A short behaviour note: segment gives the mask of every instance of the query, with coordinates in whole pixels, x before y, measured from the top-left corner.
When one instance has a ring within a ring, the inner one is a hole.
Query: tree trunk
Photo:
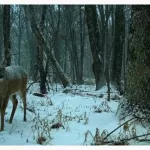
[[[121,88],[120,84],[121,78],[122,62],[122,56],[124,40],[125,32],[125,21],[124,10],[124,6],[120,5],[118,5],[116,6],[115,17],[115,31],[114,48],[114,56],[112,72],[112,82],[117,85],[117,88],[120,92]]]
[[[138,106],[137,110],[138,109],[145,113],[147,119],[149,119],[150,111],[150,105],[149,101],[150,97],[150,58],[149,60],[150,52],[150,6],[142,5],[133,5],[132,8],[132,19],[131,30],[130,34],[131,34],[130,44],[128,56],[129,56],[127,74],[126,78],[127,80],[127,85],[126,89],[127,89],[126,93],[127,99],[130,105],[135,104],[132,106]],[[144,110],[145,109],[149,110],[148,111],[148,112]]]
[[[80,23],[80,49],[81,53],[80,58],[80,71],[79,80],[79,84],[83,84],[84,83],[83,76],[83,71],[84,67],[83,69],[84,57],[84,38],[85,34],[84,36],[85,30],[85,16],[84,14],[82,18],[82,10],[80,6],[79,5],[79,9]],[[82,20],[83,17],[83,22]]]
[[[4,43],[4,47],[5,51],[4,52],[5,64],[6,66],[10,66],[11,62],[11,52],[10,48],[11,50],[10,37],[10,5],[4,5],[3,8],[3,31]]]
[[[53,9],[54,9],[55,6],[49,6],[51,7],[50,11],[51,9],[50,13],[52,22],[52,34],[53,32],[52,37],[52,46],[54,50],[55,57],[58,63],[60,64],[61,53],[60,48],[60,43],[58,39],[59,37],[60,28],[61,20],[61,8],[59,4],[58,8],[57,19],[57,23],[55,28],[54,23],[54,15],[53,15],[55,11],[51,10]],[[59,78],[57,74],[56,75],[55,79],[56,81],[57,83],[59,80]]]
[[[122,90],[125,97],[126,91],[126,76],[127,66],[126,68],[127,64],[127,60],[129,45],[129,29],[131,17],[130,18],[131,14],[131,6],[126,6],[126,11],[125,26],[125,36],[124,49],[124,53],[123,68],[123,74],[124,82],[122,84]]]
[[[100,39],[101,45],[101,49],[102,53],[101,54],[103,55],[101,55],[104,63],[104,58],[105,44],[105,26],[106,28],[105,21],[104,8],[104,6],[102,5],[100,5],[98,6],[101,19],[101,23],[100,21],[101,27],[100,25],[101,29],[101,41]]]
[[[4,20],[0,19],[0,60],[2,60],[3,48],[3,25],[2,21]],[[0,8],[0,16],[2,19],[3,10],[1,5]]]
[[[19,19],[18,30],[19,28],[18,33],[19,31],[18,38],[18,64],[20,67],[20,57],[21,43],[22,32],[21,29],[22,31],[21,26],[21,9],[22,9],[20,5],[19,7]]]
[[[31,17],[30,15],[31,27],[32,28],[34,35],[35,33],[36,38],[37,36],[40,42],[41,43],[43,44],[47,55],[51,62],[54,68],[55,68],[58,75],[64,87],[66,87],[70,84],[66,76],[63,72],[56,59],[54,55],[50,49],[49,50],[48,44],[47,44],[45,39],[39,28],[37,27],[34,16],[33,11],[33,7],[31,6],[29,6],[30,13]]]
[[[37,42],[40,44],[37,44],[37,46],[38,54],[37,52],[38,58],[38,63],[40,74],[40,90],[42,94],[46,94],[47,93],[46,86],[46,81],[47,73],[46,66],[44,70],[44,59],[43,61],[44,57],[44,46],[42,42],[40,40],[38,36],[37,38]],[[46,13],[47,6],[45,5],[43,5],[42,14],[40,24],[40,30],[42,34],[44,29],[44,24]]]
[[[44,46],[42,42],[41,41],[39,36],[35,35],[36,38],[36,42],[37,46],[36,44],[37,56],[37,65],[35,65],[35,69],[34,73],[38,73],[35,71],[39,70],[40,76],[40,91],[42,94],[46,94],[47,93],[46,86],[46,82],[47,70],[44,69],[44,58],[43,60],[44,54]],[[40,27],[39,29],[43,34],[44,24],[46,12],[46,5],[43,5],[43,7],[41,16]],[[34,6],[29,6],[30,14],[31,12],[33,17],[35,14],[34,10]],[[31,18],[29,19],[35,19],[30,21],[32,22],[35,22],[35,26],[36,25],[35,18]]]
[[[112,80],[113,64],[114,60],[114,44],[115,30],[115,8],[113,7],[111,16],[112,20],[112,27],[111,31],[112,29],[111,36],[112,34],[111,38],[112,36],[111,41],[112,41],[111,46],[111,52],[110,56],[111,54],[110,63],[110,80]]]
[[[55,29],[53,24],[53,30],[54,31],[53,36],[53,43],[54,51],[56,59],[58,62],[59,64],[61,53],[59,47],[59,42],[58,38],[59,34],[60,22],[61,24],[60,20],[61,22],[60,18],[61,20],[60,16],[61,18],[60,6],[59,4],[58,9],[58,19],[56,29]],[[52,18],[53,20],[53,17]]]
[[[68,8],[68,6],[64,9],[66,9],[66,15],[68,23],[70,36],[71,44],[72,47],[70,51],[71,55],[72,59],[71,57],[72,65],[72,69],[75,70],[71,73],[75,73],[73,75],[74,80],[76,76],[76,80],[78,84],[79,82],[79,75],[80,77],[79,72],[79,66],[80,68],[79,63],[79,61],[77,49],[76,42],[76,35],[75,28],[73,22],[73,16],[71,8],[75,6],[69,6]]]
[[[93,59],[93,63],[92,67],[95,78],[96,86],[96,90],[100,89],[101,87],[105,85],[104,71],[103,66],[103,62],[101,56],[100,41],[100,37],[98,28],[97,19],[96,6],[94,5],[86,5],[85,7],[85,11],[87,24],[89,36],[90,43]]]
[[[29,50],[30,54],[30,65],[29,76],[31,76],[32,80],[35,81],[37,80],[38,76],[38,67],[39,69],[38,64],[37,60],[38,61],[36,46],[36,42],[33,37],[34,37],[34,34],[30,31],[29,24],[28,25],[29,20],[27,8],[28,7],[24,6],[25,16],[25,22],[27,37],[29,45],[30,51]]]
[[[104,47],[105,55],[104,64],[105,64],[104,66],[105,70],[104,68],[105,72],[104,71],[105,75],[107,86],[108,92],[108,96],[107,100],[110,101],[110,58],[111,50],[113,49],[111,49],[112,39],[110,42],[109,38],[109,34],[108,27],[109,29],[108,22],[110,15],[110,10],[108,10],[108,6],[106,6],[106,10],[105,12],[106,16],[105,25],[105,30],[103,31],[105,34],[104,38],[105,36],[104,42],[105,40],[104,45],[105,45]],[[111,46],[109,46],[110,44]]]

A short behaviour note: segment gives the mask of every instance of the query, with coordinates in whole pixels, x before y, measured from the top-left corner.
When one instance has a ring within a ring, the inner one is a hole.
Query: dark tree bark
[[[127,67],[126,80],[126,98],[120,105],[121,111],[122,112],[118,114],[122,117],[131,115],[136,116],[143,120],[145,122],[150,122],[150,105],[149,101],[150,97],[150,58],[149,60],[150,52],[150,6],[146,5],[132,5],[132,14],[131,12],[132,19],[131,17],[130,34],[129,46],[128,57]]]
[[[124,44],[123,59],[123,66],[122,64],[123,70],[122,68],[123,72],[123,82],[121,82],[121,88],[122,92],[124,95],[125,97],[126,91],[126,77],[127,63],[128,52],[129,46],[129,30],[131,19],[131,7],[133,6],[128,6],[128,5],[124,8],[126,8],[125,11],[125,39]]]
[[[105,65],[104,66],[105,70],[104,74],[105,74],[106,81],[108,90],[108,99],[106,100],[110,101],[110,59],[112,48],[113,39],[109,40],[109,30],[108,21],[113,8],[113,6],[110,6],[110,9],[109,7],[107,4],[105,12],[106,16],[105,23],[105,31],[104,29],[105,37],[104,35],[105,39],[105,43],[104,41],[105,46],[104,47],[105,53],[105,57],[104,61]]]
[[[104,72],[106,80],[108,91],[108,100],[110,100],[110,61],[112,48],[113,38],[109,36],[112,36],[112,34],[110,34],[111,21],[109,24],[109,19],[112,12],[113,12],[113,7],[115,6],[103,5],[98,5],[98,9],[100,14],[99,24],[100,28],[100,39],[101,39],[100,41],[102,53],[102,56],[104,67],[105,72]]]
[[[124,40],[125,32],[125,21],[124,10],[124,6],[122,5],[118,5],[116,6],[115,17],[115,30],[114,47],[114,56],[112,70],[112,82],[116,84],[117,86],[117,88],[120,92],[121,90],[120,84],[121,78],[122,62],[122,56]]]
[[[79,6],[79,10],[80,24],[80,49],[81,53],[80,58],[80,71],[79,80],[79,84],[83,84],[84,83],[83,76],[83,72],[84,66],[83,68],[84,58],[84,39],[85,33],[84,35],[85,31],[85,12],[82,18],[82,10],[81,6]]]
[[[126,94],[128,101],[131,104],[136,104],[141,111],[147,115],[147,118],[149,118],[150,112],[150,105],[149,101],[150,97],[150,58],[149,60],[150,52],[150,6],[148,5],[133,5],[132,8],[132,21],[130,33],[131,35],[129,51],[128,56],[129,56],[126,80],[127,80],[127,85],[126,90],[127,88]],[[148,109],[149,113],[143,110],[146,109],[144,108]]]
[[[105,20],[104,7],[103,9],[104,6],[103,5],[99,5],[98,8],[99,8],[100,18],[100,25],[101,37],[100,35],[101,39],[100,41],[101,43],[101,49],[102,53],[101,51],[102,57],[103,61],[104,60],[104,56],[105,46],[105,26],[106,28],[105,22],[106,24]]]
[[[10,66],[11,62],[11,52],[10,48],[11,50],[10,37],[10,5],[4,5],[3,8],[3,30],[4,44],[4,50],[5,48],[4,53],[5,65],[8,66]]]
[[[2,60],[3,46],[3,24],[2,21],[3,23],[2,17],[3,19],[2,14],[3,16],[3,10],[1,5],[0,8],[0,60]]]
[[[55,56],[58,62],[60,61],[60,55],[61,53],[59,47],[59,40],[58,39],[60,27],[60,20],[61,22],[60,17],[61,17],[60,14],[61,14],[60,9],[60,4],[58,7],[58,19],[56,29],[53,27],[54,32],[53,37],[54,41],[53,39],[53,44]]]
[[[18,19],[19,19],[18,27],[19,31],[18,38],[18,64],[20,67],[20,60],[21,54],[20,56],[21,48],[21,44],[22,32],[21,19],[21,13],[22,9],[20,5],[19,8],[19,12],[18,17],[19,15]]]
[[[44,61],[43,59],[44,55],[43,57],[44,53],[44,47],[43,43],[41,43],[39,38],[37,38],[37,43],[38,41],[37,45],[37,49],[38,61],[39,70],[40,74],[40,82],[41,80],[40,85],[40,90],[42,94],[46,94],[47,92],[46,88],[46,84],[47,70],[46,70],[47,68],[44,69],[44,63],[43,65]],[[43,35],[44,26],[44,23],[45,19],[47,6],[45,5],[43,5],[42,14],[40,24],[40,30]],[[47,64],[48,66],[48,62],[47,60]]]
[[[104,72],[103,66],[103,62],[101,57],[100,40],[100,36],[98,27],[97,18],[96,6],[92,5],[86,5],[85,8],[86,19],[88,28],[89,37],[90,43],[93,59],[93,63],[92,67],[95,78],[96,86],[96,90],[100,89],[101,87],[105,85]]]
[[[112,23],[112,27],[111,31],[112,29],[111,36],[111,44],[112,42],[111,47],[111,53],[110,66],[110,81],[112,78],[111,79],[112,75],[113,69],[112,71],[113,67],[114,57],[114,44],[115,30],[115,9],[113,5],[112,14],[111,12]]]

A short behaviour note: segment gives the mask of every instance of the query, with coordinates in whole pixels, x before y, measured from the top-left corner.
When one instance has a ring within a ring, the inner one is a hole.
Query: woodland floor
[[[119,102],[122,97],[118,95],[117,91],[111,86],[111,100],[109,103],[107,100],[107,87],[103,87],[101,90],[95,91],[95,86],[91,85],[87,85],[73,86],[72,88],[68,88],[64,90],[60,85],[53,85],[49,93],[43,97],[32,95],[39,92],[39,84],[33,84],[29,89],[27,96],[27,122],[23,122],[23,114],[22,103],[19,97],[18,106],[14,118],[13,123],[9,125],[8,121],[12,107],[11,101],[10,100],[6,111],[5,120],[5,130],[2,132],[0,132],[0,145],[40,145],[38,144],[47,145],[86,145],[97,144],[99,140],[105,137],[108,133],[112,131],[120,125],[126,121],[124,120],[119,120],[116,115],[117,107]],[[134,135],[132,134],[140,135],[148,132],[148,130],[140,125],[136,124],[128,125],[127,131],[124,126],[123,126],[111,134],[107,140],[115,140],[119,139],[123,137],[130,137]],[[136,142],[130,139],[129,144],[134,145],[144,145],[150,143],[144,142]]]

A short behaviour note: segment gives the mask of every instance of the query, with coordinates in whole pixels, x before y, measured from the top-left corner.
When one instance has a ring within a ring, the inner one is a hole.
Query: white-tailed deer
[[[22,99],[23,104],[24,108],[24,121],[26,121],[26,91],[27,79],[27,75],[25,71],[19,66],[9,66],[7,67],[0,67],[0,103],[1,121],[1,127],[0,131],[4,130],[4,118],[5,112],[9,99],[10,98],[12,102],[13,106],[11,114],[9,121],[9,123],[12,123],[13,119],[17,106],[18,102],[16,98],[16,94],[18,93]]]

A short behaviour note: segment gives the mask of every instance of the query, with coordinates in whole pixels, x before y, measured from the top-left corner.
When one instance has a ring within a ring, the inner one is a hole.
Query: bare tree
[[[25,18],[25,27],[27,42],[29,46],[29,55],[30,53],[29,58],[30,58],[29,62],[30,62],[29,72],[28,76],[32,78],[31,79],[34,81],[37,81],[38,75],[38,67],[39,69],[38,64],[38,58],[36,46],[36,41],[34,37],[34,33],[33,35],[32,30],[30,27],[29,14],[27,13],[29,13],[26,6],[24,6]]]
[[[80,24],[80,50],[81,54],[80,55],[80,68],[79,73],[80,71],[79,79],[79,83],[82,84],[84,83],[83,75],[84,65],[84,48],[85,50],[84,46],[85,34],[85,14],[83,8],[82,10],[82,6],[79,6],[79,10]]]
[[[6,64],[4,65],[9,66],[10,66],[11,62],[11,55],[10,48],[11,50],[10,37],[10,5],[4,5],[3,8],[3,30],[4,44],[5,51],[4,52],[4,56]]]
[[[66,76],[63,72],[54,55],[48,46],[44,37],[40,30],[41,29],[37,26],[35,18],[34,7],[30,5],[29,7],[30,17],[31,27],[33,32],[38,39],[40,43],[40,44],[44,45],[44,48],[48,58],[51,62],[51,63],[56,70],[57,73],[64,87],[68,86],[70,84]]]
[[[138,107],[147,117],[145,118],[149,118],[150,104],[149,105],[150,89],[150,61],[149,57],[150,55],[150,50],[149,52],[150,46],[150,38],[148,38],[150,35],[150,6],[144,5],[133,5],[132,8],[132,20],[130,33],[131,35],[129,50],[128,57],[128,64],[127,73],[126,80],[127,78],[126,96],[130,105],[134,106],[133,105]],[[148,112],[145,110],[147,108]]]
[[[3,21],[2,18],[3,20],[2,14],[3,16],[3,10],[1,5],[0,8],[0,61],[2,59],[3,47]]]
[[[121,91],[121,87],[120,83],[121,79],[122,63],[122,58],[123,48],[125,33],[125,21],[124,6],[122,5],[117,5],[115,11],[115,30],[114,47],[114,56],[112,70],[112,80],[115,85],[116,85],[118,90]]]
[[[86,5],[85,8],[86,19],[88,28],[89,37],[90,43],[93,59],[93,66],[92,64],[93,71],[95,78],[96,86],[96,90],[100,89],[101,87],[105,85],[104,70],[103,66],[103,62],[101,54],[100,37],[98,26],[97,19],[97,15],[96,6],[94,5]]]

